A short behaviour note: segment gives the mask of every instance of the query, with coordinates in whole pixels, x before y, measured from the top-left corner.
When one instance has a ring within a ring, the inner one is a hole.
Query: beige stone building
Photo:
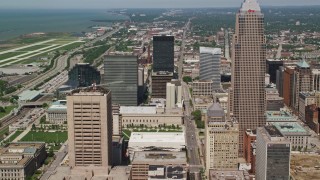
[[[0,148],[0,180],[25,180],[27,176],[32,176],[37,169],[41,166],[46,158],[45,143],[35,142],[20,142],[16,143],[12,143],[6,147]]]
[[[265,105],[265,82],[266,60],[266,39],[264,33],[264,16],[261,11],[260,7],[256,0],[245,0],[242,5],[236,16],[235,33],[233,37],[232,66],[232,96],[230,100],[232,100],[232,113],[239,123],[239,155],[243,156],[243,140],[244,132],[248,129],[255,129],[258,127],[265,125],[265,119],[264,113],[266,108]]]
[[[100,175],[108,175],[108,167],[111,163],[112,133],[112,111],[111,92],[108,90],[101,87],[96,87],[95,86],[87,88],[73,90],[71,94],[67,96],[67,106],[68,128],[69,154],[69,166],[73,169],[72,176],[74,175],[78,176],[85,172],[84,176],[88,178],[88,174]],[[85,169],[87,171],[81,171]]]
[[[213,94],[213,84],[212,86],[213,82],[210,80],[206,81],[202,80],[204,81],[194,81],[192,84],[192,93],[193,97],[198,96],[212,96]]]
[[[171,109],[159,108],[152,106],[121,106],[120,109],[120,116],[122,124],[122,127],[125,128],[131,125],[138,126],[142,125],[150,127],[157,127],[160,125],[165,125],[163,124],[170,125],[181,126],[183,123],[183,118],[182,109],[180,108]]]
[[[187,158],[185,152],[177,152],[155,151],[151,152],[145,151],[136,151],[132,162],[131,175],[131,180],[148,180],[167,179],[167,180],[171,179],[175,179],[186,180],[188,171],[187,166]]]
[[[206,121],[205,131],[206,149],[206,160],[205,164],[207,172],[208,173],[210,169],[215,170],[236,170],[238,165],[238,151],[239,133],[238,124],[234,122],[225,122],[225,115],[223,110],[219,104],[215,102],[208,110]]]

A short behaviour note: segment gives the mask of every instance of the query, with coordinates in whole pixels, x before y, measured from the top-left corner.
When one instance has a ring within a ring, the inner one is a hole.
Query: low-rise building
[[[52,124],[65,124],[63,123],[67,122],[67,107],[66,105],[67,101],[65,100],[59,100],[55,102],[47,109],[46,116],[47,121],[48,121]]]
[[[170,125],[181,126],[183,123],[183,118],[182,109],[180,108],[168,109],[162,108],[158,108],[155,106],[121,106],[120,109],[120,116],[122,124],[122,127],[135,126],[139,126],[141,125],[151,127],[157,127],[160,125]]]
[[[131,176],[131,180],[160,180],[158,179],[169,180],[173,179],[186,180],[187,178],[187,171],[188,173],[187,164],[187,158],[185,152],[168,152],[164,151],[142,152],[134,152],[134,156],[132,161]]]
[[[37,169],[42,165],[47,156],[45,149],[45,143],[35,142],[19,142],[17,143],[11,143],[7,146],[0,149],[0,179],[7,180],[16,180],[14,179],[25,180],[27,176],[32,176]]]
[[[38,90],[26,90],[24,91],[20,94],[18,95],[19,99],[19,101],[18,99],[19,103],[26,103],[32,101],[34,101],[41,97],[42,90],[36,91]]]
[[[286,111],[282,111],[283,110],[279,111],[266,111],[266,121],[267,123],[274,122],[296,122],[297,120],[297,118],[295,117],[290,113]]]
[[[292,148],[306,148],[308,145],[308,139],[310,135],[310,133],[297,122],[275,122],[270,124],[274,125],[278,130],[279,130],[281,134],[289,140],[290,140]]]
[[[161,150],[166,151],[180,151],[185,148],[185,136],[184,132],[132,132],[130,138],[128,145],[128,151],[130,158],[134,158],[133,157],[134,152],[141,151]]]
[[[209,180],[249,180],[249,174],[247,172],[243,171],[224,171],[210,170],[209,175]]]
[[[267,88],[265,89],[266,93],[266,107],[267,111],[280,111],[280,109],[284,107],[284,104],[283,97],[280,97],[277,89],[273,88]]]

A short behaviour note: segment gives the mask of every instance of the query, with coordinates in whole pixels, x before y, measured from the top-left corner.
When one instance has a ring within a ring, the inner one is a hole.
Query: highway
[[[282,32],[281,37],[279,44],[278,51],[277,49],[276,59],[280,59],[281,58],[282,46],[283,42],[285,38],[285,36],[284,32]]]

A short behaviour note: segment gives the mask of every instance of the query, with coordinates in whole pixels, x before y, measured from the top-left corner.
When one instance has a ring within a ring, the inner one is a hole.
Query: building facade
[[[258,127],[265,125],[265,118],[264,114],[265,110],[265,80],[266,62],[265,64],[266,56],[266,41],[264,33],[264,16],[261,12],[260,7],[256,0],[247,0],[242,3],[242,5],[236,16],[236,24],[235,33],[233,37],[233,50],[232,57],[233,61],[232,72],[232,97],[230,102],[233,102],[232,109],[233,115],[239,123],[239,155],[243,157],[243,140],[244,132],[248,129],[255,129]]]
[[[45,143],[37,142],[19,142],[17,143],[10,143],[8,146],[0,148],[0,179],[6,180],[25,180],[33,175],[36,170],[41,167],[45,160],[47,155],[45,148]]]
[[[290,152],[291,150],[290,141],[285,138],[276,127],[272,126],[267,126],[263,127],[258,127],[257,130],[256,156],[256,179],[263,180],[275,180],[277,179],[286,180],[290,179]]]
[[[112,103],[116,104],[125,105],[134,105],[134,106],[138,104],[138,68],[137,57],[133,56],[107,56],[104,62],[104,81],[103,85],[112,91]]]
[[[48,121],[52,124],[63,124],[67,122],[67,110],[66,101],[64,100],[60,100],[55,102],[47,109],[46,113],[46,117],[47,121]]]
[[[131,180],[155,180],[162,179],[166,180],[175,179],[186,180],[188,171],[187,164],[187,158],[185,152],[169,152],[163,151],[145,152],[141,152],[137,151],[139,152],[135,152],[134,157],[132,162],[131,175]]]
[[[192,82],[192,92],[193,96],[212,96],[213,94],[213,82],[211,81],[196,81]]]
[[[111,165],[112,133],[112,112],[111,91],[100,87],[93,87],[95,86],[87,88],[74,90],[67,98],[68,133],[69,149],[69,166],[74,169],[79,168],[85,168],[94,167],[93,171],[99,171],[103,173],[108,173],[108,166]]]
[[[248,129],[249,130],[246,130],[244,138],[244,157],[246,161],[246,162],[251,164],[251,168],[250,173],[255,173],[255,163],[256,159],[255,154],[255,148],[254,148],[256,144],[256,130],[252,130]]]
[[[217,90],[221,89],[221,81],[220,68],[221,50],[220,48],[200,47],[200,64],[199,79],[201,80],[208,81],[212,81],[212,88],[213,90]]]
[[[92,85],[93,83],[100,84],[101,78],[100,72],[94,67],[92,66],[88,63],[78,63],[69,71],[68,76],[69,76],[68,85],[72,86],[73,87],[87,87]]]
[[[166,85],[169,81],[170,83],[173,78],[173,73],[167,72],[152,72],[151,81],[151,94],[152,98],[166,98]]]
[[[173,73],[174,71],[174,36],[153,36],[153,70],[154,72],[165,71]]]

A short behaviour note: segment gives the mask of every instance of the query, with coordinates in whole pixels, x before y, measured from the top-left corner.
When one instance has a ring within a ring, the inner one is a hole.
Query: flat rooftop
[[[120,114],[156,114],[156,106],[120,106]]]
[[[270,126],[265,126],[265,129],[271,137],[283,137],[283,136],[279,130],[274,126],[272,125],[268,125]]]
[[[17,95],[19,96],[19,100],[22,101],[27,101],[32,100],[38,96],[42,93],[42,90],[37,91],[35,90],[27,90],[23,91],[21,94]]]
[[[173,164],[186,164],[187,162],[186,152],[175,152],[157,151],[135,151],[133,159],[132,164],[142,162],[148,162],[151,164],[155,164],[160,162],[164,163]]]
[[[168,142],[169,143],[185,143],[185,137],[184,132],[132,132],[131,135],[129,142],[129,144],[132,143],[140,143],[138,142],[145,143],[152,143],[150,142],[164,143]]]
[[[307,135],[309,134],[307,130],[302,127],[298,122],[274,122],[270,124],[274,125],[283,135],[290,134],[296,134]]]
[[[266,111],[266,116],[267,122],[282,121],[296,121],[296,120],[289,112],[285,111]]]
[[[64,111],[62,112],[66,111],[65,112],[67,111],[66,100],[58,100],[60,101],[55,101],[48,109],[47,111]]]
[[[209,173],[209,180],[245,180],[245,178],[244,171],[222,171],[210,170]]]

